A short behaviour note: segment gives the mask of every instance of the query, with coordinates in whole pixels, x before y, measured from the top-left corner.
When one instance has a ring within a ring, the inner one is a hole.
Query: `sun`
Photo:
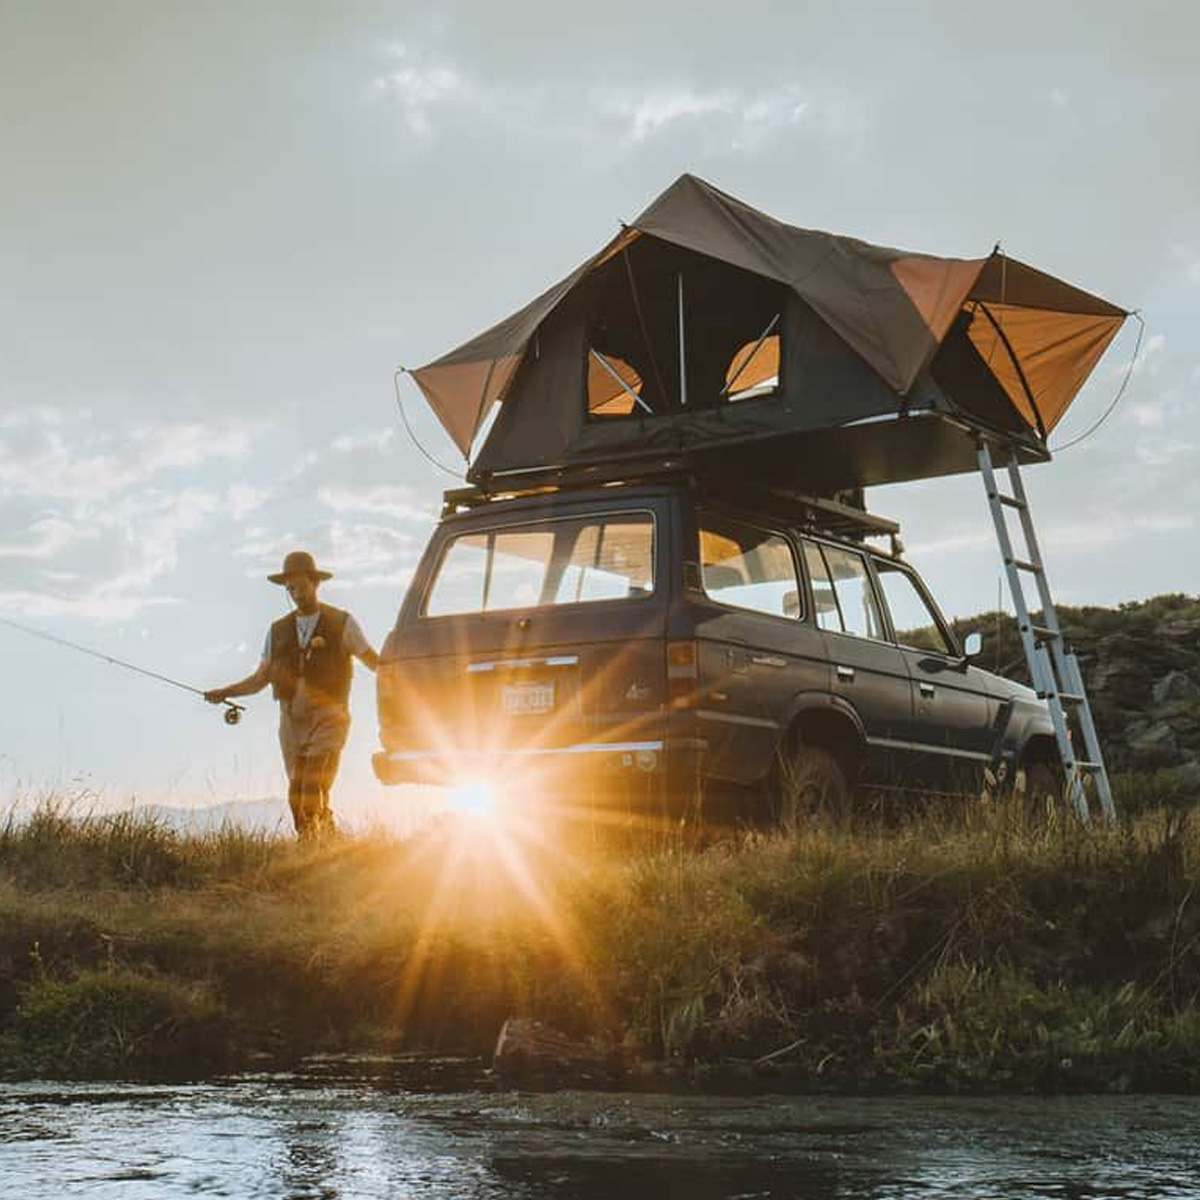
[[[476,819],[489,820],[496,816],[499,806],[498,789],[489,781],[481,779],[475,779],[462,782],[448,790],[446,805],[449,810],[458,814]]]

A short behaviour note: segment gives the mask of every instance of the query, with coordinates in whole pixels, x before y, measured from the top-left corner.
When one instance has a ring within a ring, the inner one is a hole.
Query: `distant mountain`
[[[288,803],[283,798],[266,798],[228,802],[196,808],[160,805],[137,805],[135,811],[184,835],[201,835],[229,827],[256,833],[291,835],[294,829]],[[376,829],[400,835],[410,834],[420,823],[421,813],[406,805],[388,805],[366,811],[360,811],[337,804],[335,799],[334,811],[340,827],[348,831]]]
[[[252,800],[227,802],[203,807],[194,808],[159,805],[137,805],[135,811],[182,834],[201,834],[214,832],[224,827],[234,827],[251,832],[274,833],[290,833],[292,829],[291,815],[286,801],[281,798],[262,798]]]

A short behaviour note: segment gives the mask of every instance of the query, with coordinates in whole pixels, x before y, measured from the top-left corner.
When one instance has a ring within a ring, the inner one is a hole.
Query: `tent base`
[[[485,497],[569,486],[599,485],[668,473],[690,472],[713,479],[752,481],[757,488],[827,498],[861,488],[975,472],[978,468],[978,447],[982,439],[1007,458],[1025,465],[1050,461],[1050,451],[1041,443],[989,429],[940,412],[922,412],[906,416],[782,435],[776,433],[752,440],[667,455],[663,451],[567,466],[549,466],[480,475],[473,480],[475,486],[457,494]]]
[[[1050,453],[1043,445],[978,428],[943,414],[925,413],[774,438],[762,443],[727,447],[711,456],[726,472],[739,471],[763,486],[795,488],[824,497],[848,490],[976,472],[978,468],[978,449],[981,439],[1000,447],[1007,457],[1015,456],[1021,465],[1050,461]]]

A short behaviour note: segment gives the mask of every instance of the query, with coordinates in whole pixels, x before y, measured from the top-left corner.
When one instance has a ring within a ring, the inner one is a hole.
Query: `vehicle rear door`
[[[889,641],[865,553],[856,549],[807,537],[801,540],[817,624],[823,632],[832,670],[831,689],[855,710],[862,725],[868,746],[863,775],[868,782],[891,782],[910,770],[911,755],[908,739],[912,716],[912,686],[902,652]]]
[[[700,701],[696,715],[708,747],[707,772],[720,778],[741,782],[760,780],[772,765],[784,720],[802,692],[828,693],[829,667],[820,633],[804,621],[801,578],[793,545],[786,534],[751,521],[707,509],[698,513],[700,592],[688,598],[696,636]]]
[[[666,672],[664,646],[668,600],[668,544],[673,534],[670,499],[661,495],[627,506],[593,503],[448,524],[434,546],[401,616],[397,678],[383,736],[390,749],[397,742],[477,760],[493,752],[534,751],[597,741],[639,741],[662,735]]]
[[[914,699],[912,723],[907,738],[913,744],[921,772],[950,787],[977,787],[983,766],[991,759],[995,735],[993,724],[997,706],[989,690],[987,673],[965,662],[946,624],[916,574],[905,565],[881,556],[873,556],[872,562],[888,614],[892,634],[904,658],[912,682]]]

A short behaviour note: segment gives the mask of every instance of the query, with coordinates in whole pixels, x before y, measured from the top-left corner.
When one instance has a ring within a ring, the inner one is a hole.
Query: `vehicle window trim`
[[[937,626],[950,648],[949,652],[934,651],[926,647],[915,647],[899,641],[890,609],[887,605],[882,583],[878,582],[878,592],[884,598],[885,614],[892,643],[901,649],[933,655],[951,662],[961,659],[962,653],[960,644],[918,572],[907,563],[876,553],[870,553],[872,573],[878,578],[876,560],[887,563],[890,568],[894,568],[908,577],[926,604]]]
[[[573,607],[575,603],[591,605],[639,602],[653,599],[659,592],[661,565],[659,561],[659,515],[654,509],[639,507],[615,509],[528,519],[512,519],[499,524],[486,525],[449,533],[438,550],[436,562],[424,585],[417,616],[418,620],[439,620],[485,616],[529,610],[547,610]],[[654,587],[643,596],[616,597],[605,600],[582,601],[565,604],[538,604],[498,609],[481,608],[477,610],[431,616],[427,611],[430,595],[443,567],[449,548],[462,537],[486,535],[488,558],[486,573],[490,579],[495,537],[506,530],[571,521],[589,521],[630,515],[649,516],[651,526],[651,561],[654,573]]]
[[[802,610],[793,617],[729,603],[712,596],[704,587],[703,562],[699,560],[701,592],[707,601],[734,612],[750,613],[793,624],[807,624],[806,582],[790,532],[759,521],[726,514],[719,509],[715,510],[699,505],[695,507],[697,560],[700,558],[700,540],[706,515],[712,514],[733,524],[739,524],[780,538],[788,548],[797,585],[797,595]]]
[[[835,581],[824,550],[826,545],[844,552],[860,556],[867,565],[866,578],[874,596],[877,610],[886,634],[891,634],[890,617],[880,600],[880,587],[871,562],[872,553],[868,548],[802,532],[799,536],[801,541],[807,540],[818,546],[827,569],[842,626],[841,630],[829,630],[816,626],[823,633],[831,633],[853,638],[860,642],[870,642],[887,645],[898,645],[892,638],[861,635],[847,630]]]

